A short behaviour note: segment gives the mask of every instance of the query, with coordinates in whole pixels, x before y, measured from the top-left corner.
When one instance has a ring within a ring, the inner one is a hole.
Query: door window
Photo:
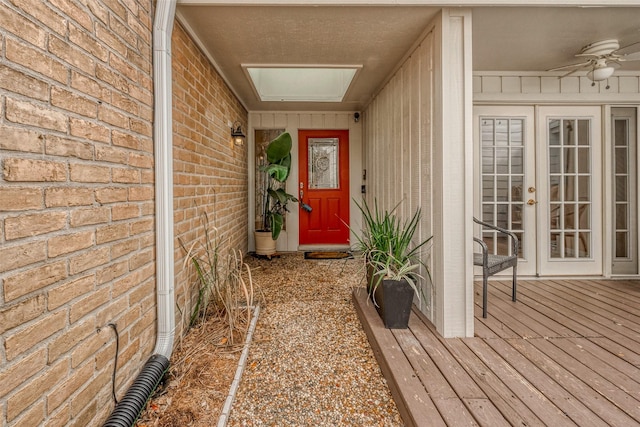
[[[548,120],[548,154],[549,186],[548,191],[550,204],[548,204],[549,252],[551,258],[590,258],[592,254],[591,247],[591,200],[591,143],[590,120],[582,119],[554,119]]]
[[[310,138],[308,144],[308,189],[339,189],[340,180],[339,171],[339,142],[338,138]]]
[[[483,221],[487,222],[512,231],[517,235],[522,247],[523,231],[524,185],[524,160],[523,139],[524,119],[516,118],[483,117],[480,122],[481,147],[482,195],[481,200]],[[497,254],[508,254],[510,245],[504,235],[499,236],[497,232],[490,230],[483,230],[483,239],[492,253]]]
[[[636,110],[632,108],[620,108],[612,108],[612,133],[613,165],[613,205],[612,238],[613,242],[612,273],[617,274],[634,274],[638,273],[637,260],[637,201],[636,147],[634,142],[636,138]]]

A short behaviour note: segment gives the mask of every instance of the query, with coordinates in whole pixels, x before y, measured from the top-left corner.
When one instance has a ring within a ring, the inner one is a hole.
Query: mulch
[[[303,253],[287,254],[271,259],[245,258],[251,267],[254,283],[265,296],[243,377],[227,423],[231,426],[403,426],[402,421],[351,302],[353,288],[364,286],[362,263],[359,259],[305,260]],[[187,336],[172,357],[172,369],[177,371],[162,395],[151,402],[137,426],[207,426],[216,425],[233,377],[241,349],[226,351],[215,338],[207,340],[207,332],[203,330],[193,337]],[[195,346],[208,341],[206,350]],[[175,363],[181,363],[185,367],[177,368]]]

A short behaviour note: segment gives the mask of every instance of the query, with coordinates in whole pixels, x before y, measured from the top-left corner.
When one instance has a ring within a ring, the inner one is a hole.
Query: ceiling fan
[[[618,40],[613,39],[594,42],[585,46],[575,56],[579,58],[586,58],[585,62],[567,65],[547,70],[552,71],[570,70],[566,73],[558,78],[566,77],[582,70],[588,70],[587,77],[594,82],[605,80],[612,76],[616,68],[626,61],[640,61],[640,51],[624,54],[619,52],[635,45],[640,45],[640,42],[635,42],[621,48]]]

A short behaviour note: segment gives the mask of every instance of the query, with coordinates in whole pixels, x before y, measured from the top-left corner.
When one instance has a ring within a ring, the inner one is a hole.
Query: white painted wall
[[[422,208],[423,218],[420,234],[421,239],[434,235],[430,257],[425,258],[431,266],[433,284],[424,283],[426,293],[431,299],[421,308],[444,337],[473,336],[472,201],[473,158],[471,124],[472,110],[471,39],[471,15],[469,11],[457,9],[444,9],[425,34],[365,110],[365,163],[367,171],[368,202],[373,203],[374,197],[382,208],[390,209],[402,201],[402,213],[406,218],[418,207]]]
[[[294,195],[298,194],[299,175],[298,170],[298,129],[318,129],[349,130],[350,188],[350,223],[354,232],[359,232],[361,221],[356,207],[352,200],[359,198],[362,181],[363,164],[362,159],[362,120],[356,123],[354,119],[354,112],[251,112],[249,115],[248,136],[249,152],[248,157],[249,179],[249,227],[253,227],[255,222],[255,144],[253,138],[256,129],[284,129],[290,133],[293,139],[292,156],[292,167],[291,174],[286,183],[286,191]],[[286,219],[286,230],[283,230],[277,242],[277,251],[283,252],[299,250],[299,217],[300,209],[298,204],[294,204]],[[254,230],[250,228],[249,237],[249,250],[255,250]],[[350,241],[355,242],[353,236]]]

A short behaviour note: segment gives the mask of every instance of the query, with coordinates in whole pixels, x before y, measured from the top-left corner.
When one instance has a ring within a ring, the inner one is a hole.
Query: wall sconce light
[[[233,142],[235,146],[244,146],[246,138],[241,128],[241,124],[239,121],[235,121],[237,122],[234,122],[231,128],[231,135]]]

